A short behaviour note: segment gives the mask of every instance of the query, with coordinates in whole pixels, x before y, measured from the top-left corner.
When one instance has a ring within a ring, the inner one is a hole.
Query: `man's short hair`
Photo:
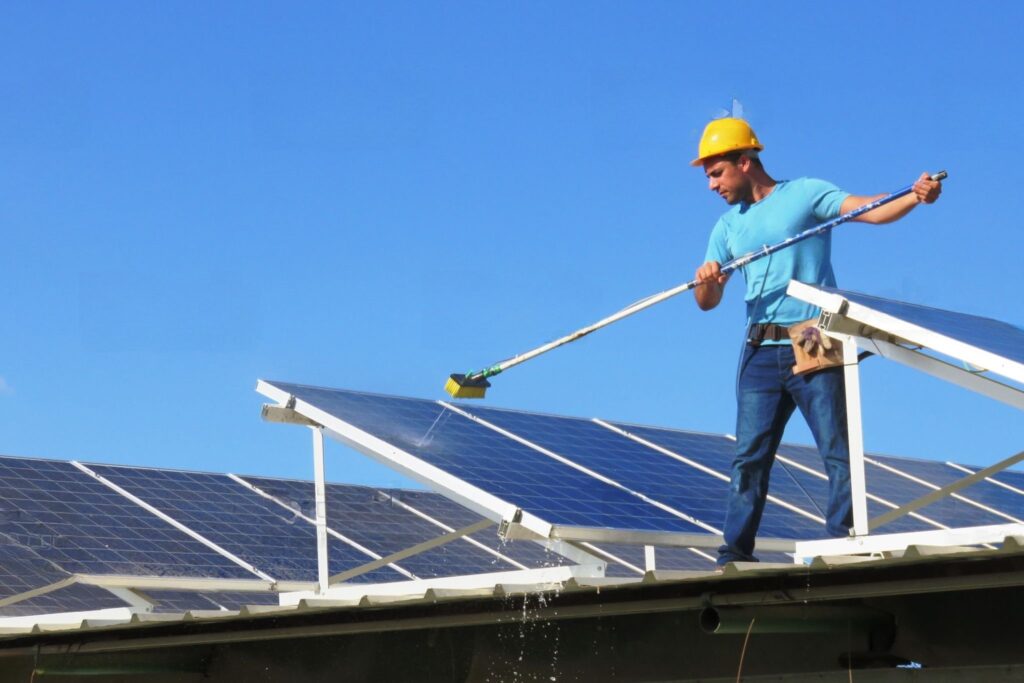
[[[746,149],[742,150],[738,150],[721,155],[726,160],[734,164],[738,162],[742,157],[746,157],[750,159],[758,166],[763,166],[759,156],[759,151],[756,149]]]

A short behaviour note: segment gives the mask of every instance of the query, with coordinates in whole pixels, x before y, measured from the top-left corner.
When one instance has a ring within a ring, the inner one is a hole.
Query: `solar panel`
[[[683,547],[655,547],[655,570],[710,571],[714,569],[716,551],[709,549],[696,551]],[[628,563],[633,569],[609,563],[606,576],[617,577],[638,577],[637,570],[642,574],[645,570],[645,546],[609,543],[593,544],[598,548]],[[791,561],[787,556],[786,560]]]
[[[470,525],[479,518],[470,511],[438,494],[429,491],[400,490],[388,492],[397,502],[440,521],[449,527],[460,528]],[[529,568],[539,568],[560,566],[570,563],[568,559],[546,549],[539,544],[503,541],[492,529],[474,534],[472,538],[504,556]],[[697,569],[708,570],[714,568],[714,561],[688,549],[659,546],[657,550],[658,566],[667,569]],[[642,572],[644,565],[644,546],[600,543],[588,545],[621,558]],[[638,571],[609,559],[605,576],[620,577],[637,576]]]
[[[735,442],[726,436],[619,423],[612,423],[615,427],[669,451],[719,476],[706,475],[700,480],[707,487],[712,509],[717,508],[717,517],[723,518],[732,460],[735,456]],[[779,467],[772,474],[771,495],[806,513],[802,516],[771,501],[766,505],[761,528],[762,535],[785,537],[820,537],[824,529],[824,516],[816,500],[825,500],[827,493],[825,483],[801,472],[780,476]],[[820,494],[820,498],[812,497],[807,490]],[[806,515],[817,516],[820,521],[811,520]],[[699,471],[693,466],[685,466],[690,470]]]
[[[1016,470],[1005,470],[988,477],[986,483],[990,483],[1000,489],[1021,497],[1022,498],[1009,498],[1017,501],[1016,506],[1020,506],[1024,500],[1024,472]],[[967,467],[960,465],[951,465],[953,469],[963,472],[965,476],[970,473],[974,473],[982,469],[977,467]],[[1020,509],[1016,507],[1010,509]]]
[[[68,572],[98,574],[201,576],[219,578],[254,578],[252,574],[87,475],[68,462],[6,457],[0,457],[0,531]]]
[[[8,536],[0,534],[0,599],[8,598],[36,589],[52,585],[71,576],[32,550],[18,544]],[[125,607],[126,603],[107,591],[90,586],[80,585],[71,585],[64,588],[26,600],[0,607],[0,616],[17,616]]]
[[[822,509],[827,505],[828,487],[827,478],[818,452],[815,448],[787,443],[782,443],[778,451],[776,463],[780,467],[780,471],[797,482],[800,487],[808,492]],[[895,519],[886,525],[886,532],[893,533],[925,530],[937,527],[917,518],[905,516]],[[889,506],[872,488],[872,481],[867,484],[869,496],[866,504],[869,517],[874,518],[892,510],[895,503]],[[777,480],[773,479],[772,486]]]
[[[447,474],[474,488],[482,501],[487,494],[505,507],[516,506],[550,524],[581,527],[623,529],[646,531],[706,533],[703,529],[664,511],[628,492],[599,480],[503,435],[432,401],[361,393],[276,382],[268,384],[359,430],[415,458],[419,472],[412,472],[428,483],[437,484],[424,474],[427,465],[440,474]],[[385,453],[375,452],[376,457],[388,457]]]
[[[181,612],[193,610],[238,610],[247,605],[279,605],[279,595],[272,593],[250,592],[206,592],[146,590],[144,594],[155,602],[153,611],[158,613],[175,612]]]
[[[1019,521],[1024,515],[1024,499],[1020,495],[982,479],[953,494],[954,499],[966,501],[970,504],[989,508],[1000,521],[995,523],[1003,523],[1009,521]],[[939,462],[887,456],[869,456],[875,461],[900,473],[918,479],[936,489],[955,483],[968,475]],[[928,507],[922,509],[927,513]]]
[[[60,569],[30,549],[20,545],[5,535],[0,535],[0,599],[7,598],[33,589],[52,584],[67,578],[69,574]]]
[[[825,311],[867,327],[854,334],[859,337],[884,340],[885,334],[892,335],[906,342],[961,361],[1024,384],[1024,329],[998,320],[923,306],[850,291],[791,282],[788,289],[789,294],[820,307]],[[1007,399],[1003,391],[1001,399],[1021,406],[1019,397]],[[938,374],[935,370],[921,365],[922,370]],[[976,382],[972,388],[979,390]]]
[[[866,480],[868,492],[898,506],[908,503],[928,493],[932,490],[891,471],[877,466],[868,461],[866,465]],[[1007,519],[1001,518],[955,499],[944,498],[918,510],[920,515],[946,527],[959,527],[1006,523]],[[938,528],[934,525],[910,517],[902,517],[887,524],[880,530],[885,533]],[[779,450],[802,464],[809,466],[820,461],[816,450],[787,444]],[[893,509],[870,503],[869,508],[871,518]],[[873,460],[884,460],[875,456],[868,456]],[[901,463],[909,462],[901,459]]]
[[[1024,329],[995,319],[945,310],[868,295],[862,293],[825,287],[820,287],[824,291],[837,294],[850,301],[855,302],[865,307],[913,324],[1017,363],[1024,364]]]
[[[479,520],[479,515],[439,494],[429,491],[407,490],[390,490],[386,491],[398,504],[407,506],[414,511],[427,516],[453,530],[467,527]],[[510,542],[503,539],[491,528],[469,535],[472,540],[510,560],[529,568],[537,568],[561,566],[569,562],[565,557],[550,551],[538,544],[532,543]]]
[[[595,526],[595,483],[608,485],[692,522],[711,534],[723,523],[723,503],[735,441],[723,436],[477,406],[463,407],[428,401],[270,382],[265,393],[282,401],[297,398],[312,419],[332,422],[328,427],[345,430],[351,425],[363,431],[342,436],[343,440],[375,455],[394,449],[435,466],[442,474],[419,472],[430,485],[430,476],[455,475],[552,523]],[[774,472],[771,496],[761,528],[761,537],[805,539],[821,538],[827,485],[816,449],[783,443]],[[1015,519],[1018,511],[1001,509],[1014,504],[1013,497],[991,490],[982,501],[947,499],[885,524],[886,533],[998,524]],[[903,470],[895,471],[882,461],[868,466],[869,516],[875,518],[934,490],[925,478]],[[620,508],[600,520],[614,529],[643,529]],[[623,563],[635,565],[643,560],[638,550],[623,550]],[[611,535],[589,539],[600,548],[622,537]],[[403,460],[396,465],[415,473],[415,461]],[[701,562],[682,553],[679,563]],[[367,435],[381,441],[358,442]],[[537,501],[538,491],[549,500]],[[530,477],[539,471],[549,476]]]
[[[108,591],[93,586],[78,584],[73,584],[58,590],[12,604],[0,608],[0,617],[11,617],[78,612],[129,607],[126,603]]]
[[[328,527],[333,529],[382,556],[386,556],[446,534],[444,529],[410,512],[386,494],[369,487],[332,484],[327,486],[326,495]],[[403,559],[398,564],[420,578],[516,570],[517,567],[463,540],[459,540]],[[315,491],[312,482],[251,477],[244,477],[246,481],[288,505],[307,518],[315,518]],[[496,528],[490,531],[496,537]]]
[[[284,509],[232,480],[226,475],[100,465],[89,465],[95,472],[132,493],[184,525],[278,580],[315,580],[317,576],[315,529],[307,523],[290,517]],[[332,574],[370,562],[373,558],[336,539],[329,539],[329,567]],[[352,581],[398,581],[406,577],[386,567],[357,577]]]

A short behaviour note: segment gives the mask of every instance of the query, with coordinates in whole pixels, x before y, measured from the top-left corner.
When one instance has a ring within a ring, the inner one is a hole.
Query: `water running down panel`
[[[705,530],[645,502],[638,497],[555,460],[496,432],[433,401],[377,395],[276,382],[265,382],[260,384],[269,395],[293,397],[312,409],[314,419],[339,422],[343,428],[354,428],[416,459],[414,467],[430,466],[409,472],[429,486],[439,486],[432,476],[439,471],[456,478],[473,489],[472,494],[504,502],[506,508],[515,506],[548,524],[579,528],[707,534]],[[392,465],[396,456],[382,450],[370,453]]]
[[[95,472],[140,498],[182,524],[277,580],[315,581],[317,577],[316,538],[314,527],[289,515],[283,508],[232,480],[227,475],[98,465],[89,465]],[[362,565],[376,559],[334,538],[328,540],[330,573],[336,573]],[[406,577],[386,567],[352,579],[357,582],[399,581]]]
[[[392,500],[389,496],[369,487],[329,484],[326,491],[328,527],[382,556],[393,554],[445,534],[445,530],[417,516]],[[518,568],[463,540],[457,540],[444,545],[400,560],[399,565],[420,578],[430,578],[492,572],[512,571]],[[249,483],[286,504],[305,518],[315,518],[315,489],[311,482],[253,477],[242,477]],[[304,521],[302,517],[295,517],[296,524]],[[495,526],[489,533],[498,536]]]
[[[468,527],[481,518],[473,512],[435,492],[403,489],[399,490],[389,489],[382,491],[393,498],[396,504],[406,505],[453,530]],[[475,541],[509,559],[529,568],[540,568],[560,566],[570,563],[565,557],[550,551],[538,544],[530,543],[508,542],[501,539],[494,529],[485,529],[469,536]]]

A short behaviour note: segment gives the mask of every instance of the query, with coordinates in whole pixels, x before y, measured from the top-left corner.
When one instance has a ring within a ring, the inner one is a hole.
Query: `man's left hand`
[[[935,202],[939,197],[941,193],[941,182],[932,180],[926,171],[920,177],[913,185],[913,191],[918,203],[930,204]]]

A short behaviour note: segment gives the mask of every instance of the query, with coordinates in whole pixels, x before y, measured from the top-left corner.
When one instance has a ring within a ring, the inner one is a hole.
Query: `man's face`
[[[742,168],[746,160],[742,158],[736,162],[719,157],[706,160],[703,165],[706,176],[709,182],[709,189],[719,194],[731,206],[749,198],[751,191],[751,185],[750,180]]]

